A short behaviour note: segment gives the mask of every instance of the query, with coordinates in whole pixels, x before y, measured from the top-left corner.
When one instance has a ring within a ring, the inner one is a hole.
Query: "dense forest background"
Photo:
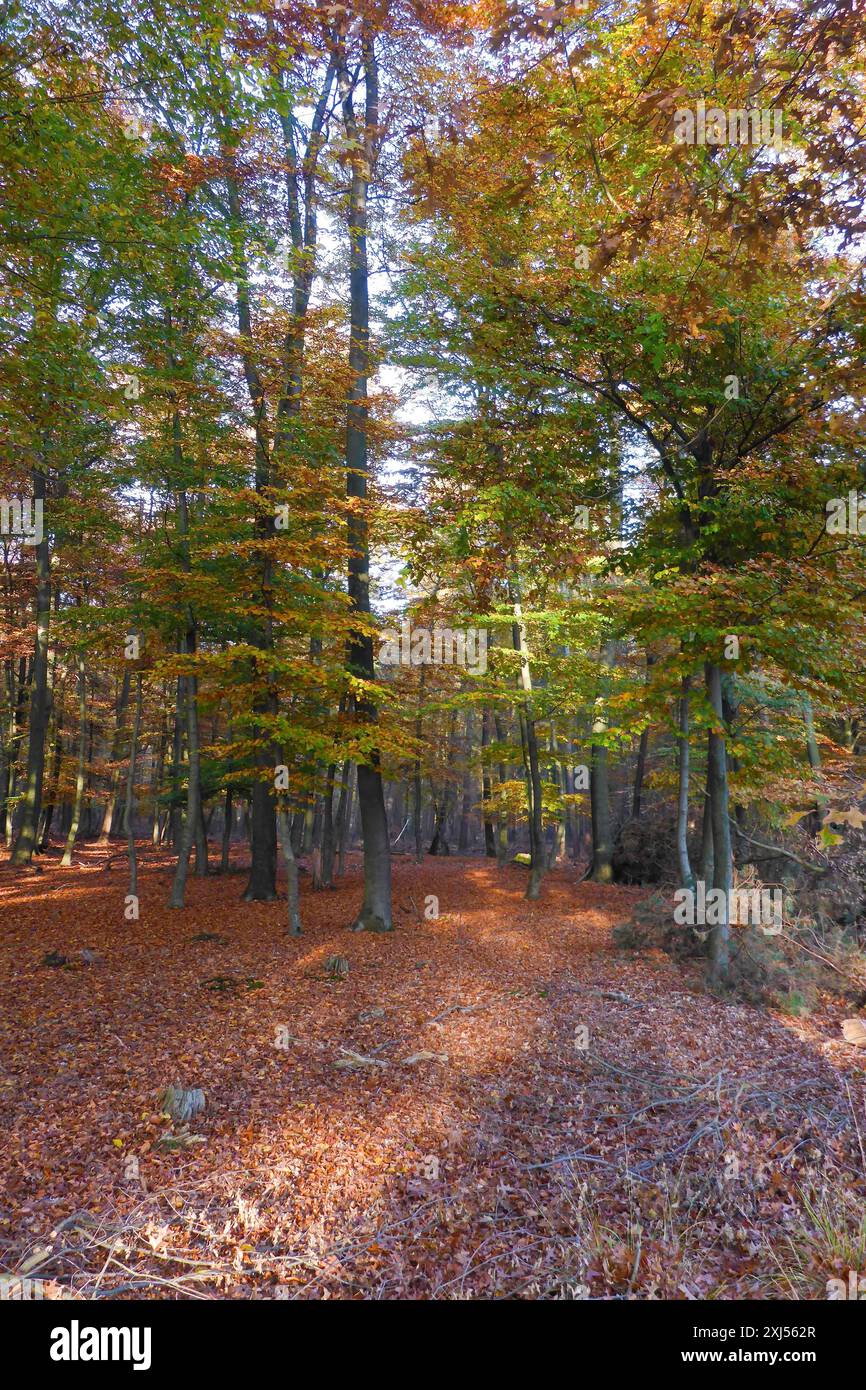
[[[617,948],[663,952],[714,990],[800,1016],[832,987],[847,1014],[863,1007],[866,906],[866,557],[866,282],[866,22],[856,0],[575,0],[351,0],[148,0],[140,5],[4,0],[0,4],[0,580],[0,827],[12,925],[25,895],[35,911],[98,873],[100,913],[151,943],[216,880],[205,924],[261,924],[256,904],[277,904],[282,931],[304,936],[323,922],[378,934],[403,926],[394,870],[416,866],[410,918],[430,927],[476,892],[564,910],[563,883],[607,886]],[[775,893],[776,915],[739,931],[737,894]],[[681,893],[717,898],[694,932],[673,914]],[[327,971],[339,983],[349,968],[340,951]]]

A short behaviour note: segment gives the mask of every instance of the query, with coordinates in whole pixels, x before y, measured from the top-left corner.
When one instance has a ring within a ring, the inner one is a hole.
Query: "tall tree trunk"
[[[440,799],[434,798],[434,808],[433,831],[428,853],[430,856],[450,855],[450,850],[444,830],[448,809],[447,797],[444,788]]]
[[[602,745],[593,745],[591,754],[590,789],[592,844],[592,881],[599,883],[608,883],[612,881],[612,859],[613,849],[609,797],[609,766],[607,748]],[[602,732],[603,727],[595,723],[593,733]]]
[[[23,735],[27,702],[27,657],[21,656],[17,664],[17,683],[14,662],[11,658],[7,664],[7,676],[10,716],[9,739],[5,757],[2,814],[2,832],[7,848],[11,847],[13,818],[9,803],[15,791],[16,771]]]
[[[79,651],[77,658],[79,716],[78,760],[75,793],[71,822],[61,863],[61,867],[70,867],[72,863],[72,855],[80,824],[85,784],[87,728],[86,677],[84,653]]]
[[[195,871],[196,877],[205,878],[209,872],[208,852],[207,829],[205,822],[201,793],[201,780],[199,771],[199,790],[196,820],[195,847]],[[200,746],[198,753],[200,762]]]
[[[177,860],[170,902],[171,908],[183,908],[185,904],[185,890],[191,853],[196,831],[196,822],[200,804],[199,780],[200,768],[197,704],[197,679],[191,672],[185,677],[186,695],[185,705],[187,728],[188,770],[186,813],[180,833],[180,843],[177,850]],[[182,651],[193,655],[195,648],[194,630],[190,629],[181,640]]]
[[[492,781],[489,767],[484,758],[484,751],[490,743],[490,725],[491,719],[489,710],[485,708],[482,713],[481,747],[482,751],[482,804],[483,802],[485,856],[489,858],[496,858],[496,845],[494,823],[489,812],[489,808],[492,792]]]
[[[529,901],[539,898],[541,883],[546,867],[546,860],[543,833],[541,777],[529,653],[520,601],[509,585],[514,615],[512,630],[513,645],[520,658],[519,676],[524,697],[520,711],[521,742],[523,747],[528,799],[530,855],[530,876],[525,896]]]
[[[185,714],[185,678],[179,674],[176,683],[173,734],[172,739],[171,794],[171,803],[168,821],[168,841],[176,851],[181,842],[182,829],[181,785]],[[182,642],[178,640],[178,651],[182,651]]]
[[[649,734],[649,728],[645,727],[641,733],[634,781],[632,807],[632,817],[637,819],[640,815],[642,792],[646,763]]]
[[[224,806],[224,818],[221,849],[220,873],[228,873],[233,817],[233,789],[231,784],[226,786]]]
[[[415,722],[416,753],[413,770],[413,828],[416,863],[423,863],[423,825],[422,766],[420,749],[423,732],[423,700],[426,672],[426,666],[422,665],[419,669],[418,703]]]
[[[287,935],[298,936],[302,934],[302,926],[299,905],[299,887],[297,862],[292,844],[290,815],[288,809],[288,792],[282,792],[276,810],[276,829],[283,856],[287,879]],[[280,748],[278,752],[280,763],[286,765],[284,749]]]
[[[700,876],[707,889],[712,887],[714,867],[712,816],[712,763],[709,752],[709,733],[707,739],[707,764],[702,823],[701,858]]]
[[[641,732],[633,792],[632,813],[632,818],[639,818],[641,809],[642,791],[645,774],[649,735],[649,726]],[[647,685],[649,682],[650,670],[657,657],[648,651],[646,659],[647,671]]]
[[[335,851],[335,833],[333,804],[336,775],[336,763],[331,763],[327,770],[325,791],[322,812],[321,855],[319,886],[324,889],[333,887]]]
[[[821,759],[815,733],[812,699],[806,694],[803,698],[803,713],[806,735],[806,745],[809,764],[812,769],[817,769],[821,767]]]
[[[609,772],[609,760],[607,746],[596,739],[607,732],[608,724],[606,704],[607,696],[607,678],[603,673],[601,681],[601,691],[597,698],[593,722],[593,743],[591,748],[590,791],[592,841],[593,852],[591,875],[593,882],[608,883],[612,881],[613,840],[610,807]],[[609,666],[613,659],[613,644],[609,642],[602,647],[601,658],[603,666]]]
[[[349,643],[348,664],[353,676],[372,683],[375,676],[372,636],[363,629],[370,615],[369,575],[370,565],[368,522],[364,505],[368,490],[367,405],[369,362],[369,289],[367,249],[368,195],[377,155],[378,127],[378,69],[372,32],[366,19],[362,28],[362,62],[364,74],[365,106],[363,129],[359,129],[354,110],[353,85],[341,42],[336,58],[345,129],[353,153],[349,209],[350,265],[350,332],[349,365],[352,376],[347,405],[346,461],[348,498],[361,504],[350,511],[348,521],[348,593],[352,612],[362,620]],[[391,892],[390,843],[378,752],[373,748],[357,770],[364,857],[364,897],[361,910],[351,926],[353,930],[393,931]],[[377,710],[369,697],[352,695],[351,702],[361,720],[370,726],[377,721]]]
[[[347,759],[343,764],[341,775],[341,787],[338,801],[337,824],[337,874],[341,877],[345,874],[346,858],[351,820],[353,795],[353,778],[352,765]]]
[[[52,766],[47,804],[44,809],[39,837],[39,850],[44,853],[48,848],[58,792],[63,750],[63,739],[62,716],[60,711],[55,710],[49,760]],[[53,684],[49,699],[53,705]]]
[[[465,854],[469,848],[470,821],[473,799],[473,781],[470,761],[472,754],[474,735],[474,720],[471,709],[466,711],[465,722],[465,761],[463,779],[461,809],[458,836],[458,853]]]
[[[45,740],[48,717],[48,680],[51,589],[49,545],[47,530],[36,549],[36,631],[32,675],[26,788],[21,823],[11,856],[12,865],[30,865],[35,846],[41,809],[45,758]],[[44,503],[46,492],[45,472],[37,468],[32,473],[34,502]]]
[[[677,850],[681,885],[693,892],[695,884],[688,851],[689,767],[689,713],[691,676],[685,675],[682,681],[682,692],[679,703],[678,770],[678,794],[676,832]]]
[[[299,896],[297,863],[291,841],[290,817],[286,808],[278,807],[276,818],[277,830],[287,874],[287,912],[288,920],[287,935],[298,936],[302,934],[302,927],[299,909]]]
[[[722,891],[724,898],[722,920],[712,928],[710,939],[710,960],[708,976],[710,983],[717,986],[726,983],[729,967],[729,906],[733,875],[726,747],[722,708],[722,672],[718,665],[706,663],[706,682],[709,700],[715,715],[716,727],[709,733],[709,755],[712,768],[711,795],[711,816],[714,860],[713,887]]]
[[[507,817],[503,810],[497,816],[496,834],[497,838],[496,846],[498,867],[502,868],[507,863],[509,850],[509,841]],[[494,714],[494,723],[497,742],[502,746],[505,741],[502,721],[499,714]],[[501,788],[507,780],[507,769],[505,763],[500,760],[497,764],[498,783]]]
[[[166,693],[163,685],[160,695],[162,714],[162,724],[160,735],[158,754],[154,764],[154,772],[152,784],[153,810],[152,830],[151,839],[154,847],[159,847],[161,835],[160,816],[160,797],[165,765],[165,756],[168,738],[168,733],[164,703]]]
[[[201,815],[200,756],[197,690],[197,678],[191,668],[185,676],[185,696],[188,766],[186,815],[182,831],[170,903],[172,908],[183,908],[185,904],[185,890],[191,849],[199,830]],[[186,490],[180,489],[178,496],[178,529],[182,562],[185,573],[189,571],[188,541],[189,521]],[[186,603],[186,631],[181,640],[182,651],[191,657],[195,657],[197,646],[197,630],[195,617],[191,604]]]
[[[137,897],[138,893],[137,874],[137,859],[135,839],[135,820],[136,810],[134,789],[135,783],[135,774],[142,713],[142,674],[140,669],[137,673],[136,699],[133,728],[130,745],[125,804],[125,815],[129,868],[129,881],[128,894]]]
[[[244,901],[273,901],[276,897],[276,812],[274,794],[274,751],[269,736],[277,709],[277,698],[268,673],[267,654],[273,647],[272,584],[273,577],[272,542],[276,535],[275,516],[268,496],[273,482],[267,424],[267,404],[264,385],[252,354],[253,330],[249,268],[243,244],[244,219],[235,167],[236,138],[224,132],[223,152],[231,172],[226,180],[229,210],[239,244],[235,247],[236,271],[236,304],[244,373],[253,414],[255,473],[255,489],[259,499],[255,522],[255,534],[262,547],[259,557],[260,589],[265,613],[250,636],[250,645],[262,653],[251,660],[251,683],[264,685],[253,697],[253,712],[258,716],[256,770],[251,793],[250,822],[251,867],[243,897]]]
[[[103,812],[102,823],[97,841],[98,845],[107,845],[110,841],[112,823],[114,819],[121,774],[117,764],[120,759],[126,712],[129,698],[131,674],[128,663],[126,663],[116,706],[115,727],[111,745],[111,759],[113,766],[109,794]]]

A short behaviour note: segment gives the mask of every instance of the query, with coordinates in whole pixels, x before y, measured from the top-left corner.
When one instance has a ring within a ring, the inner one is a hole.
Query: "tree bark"
[[[29,865],[34,851],[41,810],[45,759],[45,740],[48,718],[48,670],[51,593],[49,543],[47,529],[36,549],[36,630],[32,677],[26,786],[21,823],[11,856],[12,865]],[[44,503],[46,492],[45,472],[37,468],[32,473],[34,502]]]
[[[678,859],[681,883],[683,887],[693,891],[695,886],[694,877],[690,863],[688,848],[689,768],[689,712],[691,677],[687,674],[682,681],[682,692],[679,703],[678,772],[678,792],[676,834]]]
[[[525,896],[529,901],[539,898],[541,884],[546,867],[546,861],[543,832],[541,778],[529,653],[521,605],[511,586],[509,586],[514,616],[512,627],[513,646],[520,659],[519,677],[524,697],[520,711],[520,724],[528,798],[530,855],[530,876]]]
[[[224,806],[224,821],[222,835],[220,873],[227,873],[229,868],[229,862],[233,816],[233,789],[230,783],[226,788]]]
[[[337,824],[337,873],[341,878],[345,873],[345,863],[351,816],[353,796],[353,780],[352,765],[347,759],[343,764],[341,775],[341,787],[338,801]]]
[[[489,808],[492,791],[492,781],[489,767],[484,759],[484,751],[490,743],[490,712],[485,708],[482,713],[481,747],[482,751],[482,804],[483,802],[485,856],[489,858],[496,858],[496,844],[494,823],[489,813]]]
[[[126,712],[129,697],[131,676],[128,663],[126,663],[116,706],[115,728],[111,746],[111,762],[115,765],[112,772],[108,799],[104,807],[101,827],[97,841],[99,845],[109,845],[112,823],[114,818],[121,774],[116,764],[120,758]]]
[[[191,849],[198,830],[198,821],[201,815],[200,770],[200,748],[197,697],[197,677],[190,669],[185,677],[185,695],[188,765],[186,816],[183,826],[170,902],[171,908],[183,908],[185,904],[185,890]],[[178,499],[178,527],[183,568],[186,572],[189,568],[187,542],[189,523],[186,492],[181,488]],[[197,630],[195,617],[191,605],[186,604],[186,630],[181,640],[182,651],[191,656],[195,656],[197,645]]]
[[[333,887],[335,851],[335,831],[333,805],[336,774],[336,764],[332,763],[327,767],[326,784],[322,810],[321,854],[319,886],[325,890]]]
[[[362,26],[362,61],[366,103],[362,130],[354,112],[353,86],[342,40],[335,56],[346,135],[352,147],[352,172],[349,205],[350,269],[350,332],[349,365],[352,376],[347,405],[346,461],[348,498],[361,504],[348,514],[348,591],[351,611],[363,620],[349,642],[348,667],[354,676],[371,684],[375,676],[372,636],[364,630],[370,613],[369,576],[370,564],[368,523],[364,507],[368,492],[367,404],[369,365],[369,288],[367,242],[369,188],[377,158],[378,126],[378,68],[372,31],[366,19]],[[364,762],[359,762],[357,772],[364,858],[364,898],[360,912],[351,925],[351,930],[393,931],[391,892],[390,844],[378,750],[371,748]],[[368,695],[352,695],[349,702],[364,724],[371,726],[377,722],[377,709]]]
[[[709,982],[715,986],[724,985],[729,969],[729,906],[733,875],[726,747],[722,709],[722,669],[714,663],[706,663],[706,682],[709,700],[716,718],[716,727],[709,731],[709,756],[712,769],[711,793],[710,797],[714,863],[713,886],[725,895],[721,922],[711,928],[710,943]]]
[[[610,807],[608,750],[605,744],[596,742],[596,738],[607,732],[606,693],[607,680],[603,677],[601,683],[601,692],[597,698],[593,724],[593,743],[591,749],[590,784],[591,824],[593,852],[591,878],[596,883],[610,883],[613,877],[612,861],[613,844]],[[602,664],[610,664],[613,656],[612,643],[605,643],[601,653]]]
[[[642,790],[645,773],[649,734],[649,730],[647,726],[641,731],[634,783],[632,806],[632,818],[640,817]]]
[[[133,728],[130,746],[125,805],[125,814],[129,867],[129,895],[137,897],[138,893],[137,876],[137,859],[135,839],[135,816],[136,812],[134,791],[135,773],[142,713],[142,674],[139,669],[137,676],[136,701]]]
[[[85,784],[87,730],[86,675],[84,653],[79,651],[77,658],[78,676],[79,725],[78,758],[75,794],[71,822],[61,863],[61,867],[70,867],[72,863],[72,856],[80,824]]]
[[[806,694],[803,698],[803,713],[806,735],[806,745],[809,764],[812,769],[817,769],[821,767],[821,759],[815,733],[812,699]]]

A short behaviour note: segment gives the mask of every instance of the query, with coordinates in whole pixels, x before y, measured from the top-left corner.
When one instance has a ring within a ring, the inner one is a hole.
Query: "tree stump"
[[[199,1088],[187,1089],[176,1083],[165,1088],[161,1093],[158,1101],[161,1111],[167,1113],[175,1124],[186,1124],[205,1109],[206,1101],[204,1092]]]

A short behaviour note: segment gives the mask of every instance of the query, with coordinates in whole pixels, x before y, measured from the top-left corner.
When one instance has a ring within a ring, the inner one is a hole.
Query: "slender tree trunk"
[[[471,710],[468,710],[465,717],[465,761],[463,777],[462,796],[458,837],[458,853],[465,854],[469,848],[470,828],[470,821],[473,799],[473,780],[470,762],[472,755],[475,725]]]
[[[599,883],[608,883],[612,881],[612,860],[613,848],[609,798],[609,768],[607,747],[593,744],[591,757],[590,780],[591,822],[592,836],[592,881]],[[597,721],[592,729],[595,734],[602,732],[606,725]]]
[[[725,984],[729,968],[729,905],[733,873],[726,748],[722,709],[722,674],[719,665],[706,663],[706,681],[709,699],[716,718],[716,727],[709,733],[709,755],[712,768],[711,797],[711,815],[714,861],[713,886],[725,895],[721,922],[712,928],[710,939],[710,960],[708,976],[710,983],[717,986]]]
[[[607,746],[598,739],[608,730],[607,703],[608,680],[606,670],[613,662],[614,645],[609,641],[603,645],[601,652],[602,670],[599,695],[596,699],[593,723],[593,741],[591,749],[590,783],[591,824],[593,853],[591,876],[595,883],[608,883],[612,881],[613,838],[610,809],[609,760]]]
[[[640,817],[642,790],[646,765],[649,731],[648,727],[642,730],[640,738],[633,792],[632,809],[632,818]]]
[[[370,25],[365,19],[362,30],[362,60],[364,73],[365,107],[363,126],[360,130],[354,113],[353,85],[342,49],[337,53],[337,66],[345,129],[352,148],[352,173],[349,203],[350,271],[350,336],[349,363],[352,379],[348,395],[346,448],[347,496],[361,504],[348,514],[349,565],[348,590],[351,609],[365,625],[370,613],[369,577],[370,567],[368,523],[364,506],[368,491],[367,406],[369,364],[369,291],[367,245],[367,205],[369,188],[376,162],[379,119],[378,102],[378,67]],[[364,900],[359,914],[351,925],[353,930],[392,931],[390,843],[378,752],[374,748],[357,770],[364,856]],[[374,681],[373,637],[359,626],[349,643],[348,664],[353,674],[364,681]],[[375,724],[378,714],[370,698],[351,696],[356,712],[367,725]]]
[[[11,849],[13,834],[13,814],[9,806],[9,801],[16,792],[17,769],[23,737],[27,704],[28,672],[28,659],[22,656],[18,661],[17,694],[15,692],[15,677],[14,666],[10,661],[10,706],[12,710],[10,733],[10,746],[7,763],[8,771],[8,778],[6,786],[6,798],[3,809],[5,844]],[[32,657],[30,663],[32,668]]]
[[[552,868],[567,856],[567,804],[563,801],[550,841],[548,860],[548,869]],[[559,756],[559,743],[554,725],[551,720],[549,749],[551,754],[550,779],[563,795],[566,791],[565,767],[561,764]]]
[[[196,877],[205,878],[209,870],[207,833],[201,796],[201,780],[199,771],[199,792],[196,816],[195,851],[195,871]],[[200,745],[198,755],[200,763]]]
[[[678,772],[678,791],[676,837],[680,877],[682,886],[693,891],[695,884],[688,851],[689,767],[689,713],[691,676],[685,675],[682,681],[682,692],[679,703]]]
[[[335,833],[333,804],[336,775],[336,764],[332,763],[327,767],[326,784],[322,810],[321,859],[319,887],[330,890],[333,886],[335,851]]]
[[[632,808],[632,818],[639,818],[641,810],[642,791],[645,774],[649,737],[649,726],[641,732],[634,784]],[[649,682],[650,670],[656,659],[653,654],[647,652],[646,662],[647,666],[647,685]]]
[[[181,775],[183,747],[183,731],[185,719],[185,678],[180,674],[176,681],[174,724],[172,739],[172,753],[171,784],[172,792],[168,823],[168,840],[175,850],[180,845],[182,836]],[[178,651],[182,651],[182,643],[178,642]]]
[[[276,817],[277,829],[287,874],[287,908],[288,920],[287,935],[298,936],[302,934],[302,927],[299,909],[299,895],[297,863],[291,841],[290,817],[285,809],[279,808]]]
[[[496,842],[497,862],[499,868],[504,867],[508,860],[509,848],[509,841],[507,817],[504,811],[500,811],[497,816],[496,833],[497,838]],[[502,721],[499,715],[494,714],[494,723],[497,741],[501,746],[505,741]],[[507,770],[504,762],[498,760],[497,767],[498,784],[501,788],[507,780]]]
[[[489,858],[496,858],[496,844],[494,823],[489,811],[490,802],[492,793],[492,781],[489,767],[484,757],[484,751],[490,744],[490,712],[485,708],[482,713],[481,745],[482,751],[482,799],[483,807],[485,856]]]
[[[701,879],[708,890],[712,886],[714,869],[712,816],[712,764],[709,753],[709,733],[707,739],[708,748],[707,757],[706,786],[704,797],[702,824],[701,857]]]
[[[422,787],[422,764],[420,750],[423,733],[423,702],[426,673],[426,666],[422,665],[419,670],[418,702],[415,723],[416,753],[413,770],[413,829],[416,863],[422,863],[424,858],[423,847],[423,810]]]
[[[352,765],[347,759],[343,764],[341,776],[341,788],[338,802],[337,825],[337,874],[341,877],[345,874],[347,846],[351,821],[353,793],[353,780]]]
[[[171,906],[183,907],[190,850],[194,842],[196,850],[196,877],[206,877],[208,870],[207,844],[201,796],[201,765],[197,691],[197,678],[191,670],[186,677],[184,687],[186,710],[188,765],[187,811],[183,834],[183,847],[178,859],[172,893]],[[187,493],[183,487],[178,493],[178,532],[182,565],[185,575],[191,572],[188,538],[190,526]],[[197,622],[191,602],[186,603],[186,630],[183,649],[191,656],[195,656],[197,649]],[[180,414],[175,410],[173,420],[175,457],[178,467],[182,469],[183,459]]]
[[[290,816],[288,810],[288,794],[283,792],[277,805],[275,818],[277,834],[282,852],[287,876],[287,935],[298,936],[302,934],[302,926],[299,905],[299,890],[297,862],[292,844]],[[286,765],[284,749],[280,749],[278,754],[281,764]]]
[[[100,846],[109,844],[112,824],[114,818],[121,774],[117,764],[120,758],[127,705],[129,699],[131,672],[126,662],[116,707],[115,727],[111,745],[111,759],[113,767],[108,798],[103,811],[102,823],[97,842]]]
[[[154,847],[158,847],[160,842],[160,794],[163,780],[165,764],[165,757],[168,735],[164,705],[165,695],[165,687],[163,687],[160,696],[162,708],[162,724],[158,754],[154,767],[154,774],[152,783],[153,813],[151,841]]]
[[[433,831],[430,845],[427,853],[432,856],[443,855],[451,855],[444,829],[448,809],[446,797],[443,789],[441,800],[434,799],[434,810]]]
[[[29,865],[36,846],[36,838],[41,810],[45,759],[45,740],[48,717],[48,680],[51,589],[49,543],[46,531],[36,550],[36,630],[31,694],[26,788],[21,823],[11,856],[12,865]],[[34,502],[44,502],[46,491],[45,472],[35,468],[32,473]]]
[[[261,600],[265,611],[250,639],[250,644],[263,655],[252,659],[251,679],[254,684],[266,682],[253,699],[253,709],[260,721],[256,730],[259,742],[250,806],[250,874],[242,899],[246,901],[273,901],[276,897],[276,812],[274,794],[274,754],[267,735],[278,709],[278,700],[267,674],[267,654],[273,646],[272,594],[273,578],[272,542],[276,535],[275,516],[268,495],[273,483],[270,447],[267,431],[267,404],[264,385],[249,346],[253,341],[250,277],[246,253],[243,248],[244,220],[238,181],[234,173],[235,137],[223,132],[224,155],[231,172],[226,180],[229,209],[240,245],[236,248],[236,301],[239,330],[243,344],[242,363],[252,409],[255,444],[255,488],[260,500],[255,521],[255,534],[262,547],[259,559]]]
[[[220,868],[220,873],[227,873],[229,869],[229,863],[233,816],[233,789],[230,783],[226,788],[224,807],[224,820],[222,838]]]
[[[61,863],[61,867],[70,867],[72,863],[72,855],[79,828],[83,802],[85,783],[87,727],[86,676],[84,654],[80,650],[77,659],[79,714],[78,760],[75,793],[71,822]]]
[[[49,845],[52,824],[56,807],[63,748],[63,733],[61,712],[55,711],[54,724],[50,758],[51,770],[49,798],[42,815],[42,821],[38,843],[40,852],[45,852]],[[49,699],[53,703],[53,684]]]
[[[309,856],[312,852],[315,835],[316,800],[309,796],[303,814],[302,853]],[[321,771],[321,767],[319,763],[316,768],[315,777],[317,782]]]
[[[520,680],[524,697],[520,711],[520,723],[528,798],[530,855],[530,875],[525,897],[530,901],[539,898],[541,884],[546,867],[546,859],[543,832],[541,778],[529,653],[526,636],[526,630],[520,602],[510,588],[514,617],[512,628],[513,647],[520,657]]]
[[[137,859],[135,837],[135,816],[136,812],[134,788],[135,784],[135,774],[142,713],[142,674],[140,669],[137,673],[136,699],[133,728],[130,747],[125,804],[125,816],[129,866],[129,895],[137,897],[138,893],[137,876]]]
[[[170,902],[171,908],[183,908],[185,904],[185,891],[190,858],[196,831],[196,820],[199,809],[199,777],[200,769],[197,706],[197,679],[191,672],[185,677],[188,760],[188,773],[186,811],[180,835],[180,842]],[[182,640],[182,650],[191,654],[190,647],[194,650],[194,637],[191,629]]]
[[[803,698],[803,713],[806,735],[806,745],[809,764],[812,769],[817,769],[821,767],[821,759],[815,733],[812,699],[806,694]]]

